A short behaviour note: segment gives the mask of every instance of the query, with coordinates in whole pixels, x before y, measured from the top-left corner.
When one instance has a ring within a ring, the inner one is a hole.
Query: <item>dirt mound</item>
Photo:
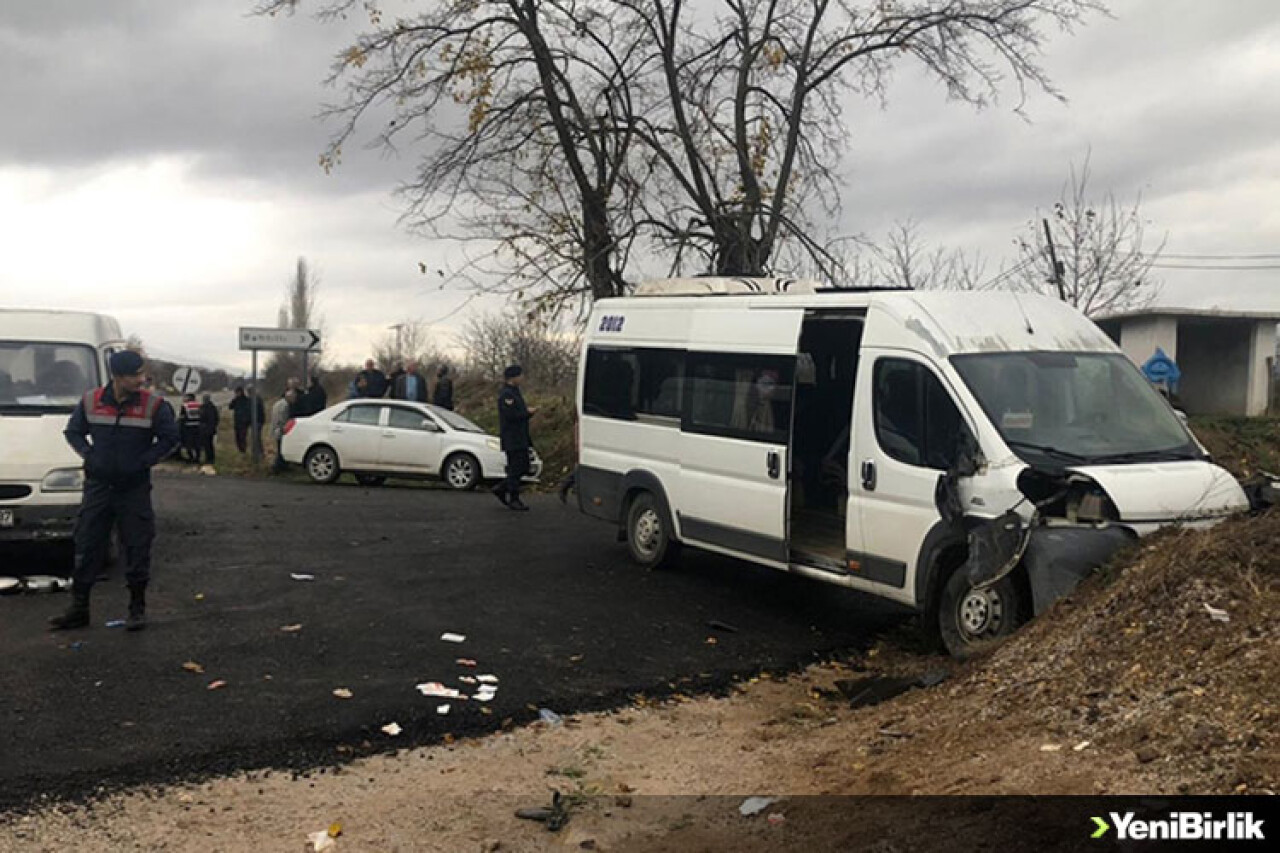
[[[1081,793],[1223,793],[1274,790],[1280,785],[1280,752],[1276,739],[1280,685],[1277,681],[1280,589],[1280,511],[1233,520],[1207,531],[1173,530],[1146,540],[1116,560],[984,660],[970,662],[947,685],[894,702],[892,714],[928,728],[926,735],[893,750],[892,773],[906,786],[932,777],[934,792],[964,792],[969,782],[985,791]],[[956,785],[939,791],[935,783],[951,775]]]

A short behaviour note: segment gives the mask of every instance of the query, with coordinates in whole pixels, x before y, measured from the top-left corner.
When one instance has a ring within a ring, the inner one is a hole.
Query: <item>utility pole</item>
[[[1043,217],[1042,221],[1052,268],[1051,280],[1056,284],[1060,300],[1067,301],[1063,279],[1064,268],[1057,258],[1056,252],[1048,219]]]
[[[396,331],[396,360],[404,360],[404,354],[402,348],[402,332],[405,325],[404,323],[399,323],[387,327]]]

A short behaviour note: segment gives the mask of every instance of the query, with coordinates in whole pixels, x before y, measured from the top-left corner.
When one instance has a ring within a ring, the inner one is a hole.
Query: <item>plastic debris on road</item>
[[[458,681],[470,685],[474,685],[478,683],[476,678],[468,676],[459,676]]]
[[[778,813],[772,813],[767,816],[768,823],[775,826],[784,824],[786,820],[785,815]]]
[[[114,628],[123,627],[125,624],[125,620],[121,619],[115,619],[117,620],[112,620],[105,623],[105,627],[110,628]]]
[[[199,674],[205,671],[202,665],[193,661],[187,661],[182,664],[183,669],[188,672]]]
[[[336,849],[336,844],[334,838],[330,836],[328,830],[319,830],[308,835],[307,838],[312,850],[315,853]]]
[[[449,632],[447,632],[442,634],[440,638],[442,641],[454,643],[460,643],[464,642],[466,638],[465,635]]]
[[[281,632],[290,633],[296,633],[302,630],[303,626],[302,624],[291,624],[279,627]]]
[[[353,697],[353,692],[349,689],[343,687],[341,688],[337,688],[332,691],[332,694],[339,699],[349,699]]]
[[[481,685],[478,690],[471,698],[476,701],[483,702],[489,702],[496,696],[497,688],[490,685]]]
[[[448,704],[442,704],[437,706],[436,711],[437,715],[446,715],[450,712],[451,706]]]
[[[438,682],[429,682],[419,684],[415,687],[423,696],[457,699],[465,699],[466,697],[459,691],[453,688],[449,688]]]
[[[314,574],[297,573],[290,573],[290,578],[296,581],[306,581],[308,582],[316,580]]]
[[[207,687],[207,690],[215,690],[223,688],[227,685],[227,681],[219,679],[220,680],[211,681]]]
[[[381,727],[381,731],[389,736],[394,737],[399,736],[403,729],[395,722],[391,722]]]
[[[466,667],[473,668],[477,666],[477,661],[467,658],[457,658],[455,664]]]
[[[1230,622],[1230,617],[1227,611],[1214,607],[1206,603],[1201,603],[1205,611],[1213,621],[1228,623]]]
[[[489,674],[484,674],[476,676],[477,681],[483,684],[497,684],[499,680],[496,676]]]
[[[0,594],[16,592],[21,591],[23,585],[21,580],[15,577],[0,577]]]
[[[747,798],[740,804],[739,809],[740,814],[745,817],[751,817],[757,815],[769,806],[777,802],[779,798],[775,797],[753,796]]]
[[[541,708],[539,711],[540,720],[552,726],[557,726],[563,724],[563,719],[561,716],[547,708]]]

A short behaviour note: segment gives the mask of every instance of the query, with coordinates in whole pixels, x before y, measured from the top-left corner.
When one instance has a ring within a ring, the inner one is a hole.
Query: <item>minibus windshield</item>
[[[0,341],[0,411],[38,412],[43,411],[70,412],[86,391],[97,386],[99,382],[96,353],[92,347],[82,344],[12,341]]]
[[[1125,356],[1115,353],[1005,352],[953,356],[954,366],[1011,449],[1026,462],[1063,467],[1072,465],[1162,461],[1203,458],[1203,453],[1173,410]]]

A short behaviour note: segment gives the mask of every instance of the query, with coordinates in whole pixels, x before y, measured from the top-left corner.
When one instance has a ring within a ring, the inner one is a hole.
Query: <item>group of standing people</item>
[[[364,369],[357,373],[348,387],[348,398],[388,398],[427,403],[450,410],[454,409],[453,382],[448,365],[442,364],[437,368],[435,389],[431,389],[426,377],[421,374],[418,361],[411,359],[403,364],[397,363],[389,376],[379,369],[373,359],[367,359],[364,365]]]
[[[217,406],[213,403],[210,395],[204,394],[202,402],[198,402],[194,394],[189,393],[184,395],[179,423],[180,429],[180,455],[182,460],[194,464],[200,464],[202,460],[209,465],[215,464],[215,443],[220,417]]]

